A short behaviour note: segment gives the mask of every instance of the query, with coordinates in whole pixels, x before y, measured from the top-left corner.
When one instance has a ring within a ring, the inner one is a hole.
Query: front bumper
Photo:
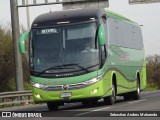
[[[100,98],[104,96],[108,96],[112,93],[108,92],[106,95],[106,91],[109,89],[108,86],[105,86],[104,88],[104,84],[103,80],[100,81],[94,84],[87,87],[78,89],[70,90],[53,91],[48,91],[40,89],[34,87],[32,88],[33,94],[33,98],[36,103],[47,102],[52,101],[59,102],[68,101],[66,102],[77,101],[81,101],[81,99],[87,99],[96,98]],[[70,93],[73,94],[69,97],[61,97],[61,93]]]

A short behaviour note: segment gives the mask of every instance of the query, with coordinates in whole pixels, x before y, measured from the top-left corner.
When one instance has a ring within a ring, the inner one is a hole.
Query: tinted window
[[[143,47],[142,35],[141,30],[139,26],[132,25],[125,22],[120,21],[110,18],[108,19],[109,27],[109,33],[110,45],[118,46],[123,47],[137,49],[142,49]]]

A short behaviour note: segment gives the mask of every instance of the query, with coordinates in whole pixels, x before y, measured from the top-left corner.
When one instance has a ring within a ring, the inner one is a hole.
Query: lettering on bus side
[[[129,60],[129,56],[127,55],[119,55],[119,61],[128,62]]]

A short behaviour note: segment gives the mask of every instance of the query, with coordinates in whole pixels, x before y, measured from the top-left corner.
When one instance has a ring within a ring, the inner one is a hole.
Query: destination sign
[[[63,7],[64,10],[69,9],[85,8],[105,8],[109,7],[109,4],[108,0],[62,0],[66,2],[62,3]]]

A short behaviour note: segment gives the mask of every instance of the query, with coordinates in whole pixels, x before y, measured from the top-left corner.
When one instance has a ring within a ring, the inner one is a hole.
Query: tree
[[[6,25],[8,26],[2,26],[4,25],[0,24],[0,83],[1,87],[0,88],[0,92],[4,92],[12,90],[16,90],[15,83],[15,70],[14,59],[13,44],[10,24]],[[29,83],[29,69],[28,62],[25,56],[22,57],[23,63],[23,69],[24,79],[24,83]],[[20,30],[22,34],[25,30],[23,26],[21,26],[20,29]]]
[[[9,81],[13,78],[14,78],[15,73],[13,67],[14,69],[14,64],[13,57],[14,59],[13,52],[13,47],[11,34],[11,30],[9,26],[7,27],[3,27],[1,24],[0,26],[0,82],[1,86],[0,88],[0,92],[3,91],[7,91],[7,87],[6,87]]]
[[[147,79],[149,84],[154,83],[160,88],[160,56],[158,55],[154,55],[156,56],[151,56],[147,57]]]

